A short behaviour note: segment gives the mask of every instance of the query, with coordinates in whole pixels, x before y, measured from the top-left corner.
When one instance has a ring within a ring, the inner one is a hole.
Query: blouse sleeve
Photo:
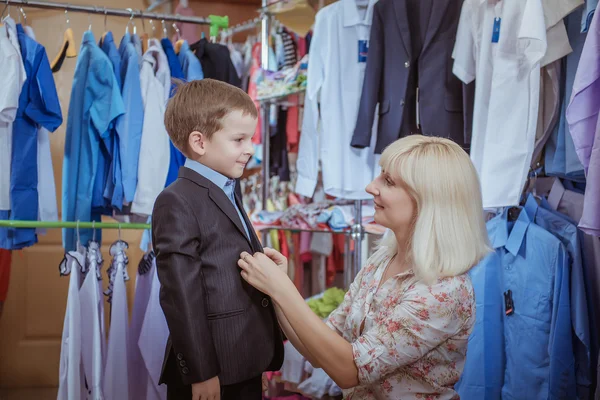
[[[474,315],[474,300],[473,291],[467,276],[446,279],[431,287],[418,283],[414,285],[396,299],[390,299],[396,306],[388,315],[366,331],[352,344],[354,359],[359,372],[359,380],[361,384],[370,384],[375,382],[404,366],[412,364],[436,347],[458,333]]]
[[[372,270],[372,266],[366,266],[360,270],[351,285],[348,291],[345,295],[343,302],[330,314],[326,322],[329,327],[340,335],[344,332],[344,328],[347,316],[351,310],[352,304],[358,293],[364,274]]]

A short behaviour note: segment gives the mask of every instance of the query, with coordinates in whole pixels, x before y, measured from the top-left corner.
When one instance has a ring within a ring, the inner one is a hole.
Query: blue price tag
[[[365,40],[359,40],[358,43],[358,61],[359,63],[363,63],[367,61],[368,49],[368,42]]]
[[[500,19],[499,17],[494,19],[493,29],[492,38],[492,43],[498,43],[500,34],[501,17]]]

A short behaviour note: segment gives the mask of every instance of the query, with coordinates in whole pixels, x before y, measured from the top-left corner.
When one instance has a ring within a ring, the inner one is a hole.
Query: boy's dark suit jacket
[[[160,285],[160,302],[170,330],[160,383],[171,385],[187,385],[219,376],[221,385],[236,384],[259,376],[265,371],[280,370],[284,354],[282,336],[270,298],[242,280],[237,262],[242,251],[252,253],[263,250],[240,201],[236,198],[251,235],[249,240],[237,212],[223,190],[193,170],[182,166],[177,180],[163,191],[156,200],[152,216],[152,236]]]

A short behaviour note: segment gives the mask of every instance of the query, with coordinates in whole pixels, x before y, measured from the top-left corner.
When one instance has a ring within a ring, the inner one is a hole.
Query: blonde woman
[[[281,327],[295,347],[316,367],[323,368],[344,391],[345,399],[458,399],[454,387],[464,368],[468,338],[475,321],[474,292],[467,272],[490,251],[484,220],[480,188],[476,172],[468,156],[460,146],[447,139],[414,135],[395,141],[381,155],[382,174],[366,187],[375,202],[375,221],[393,232],[381,240],[375,252],[353,282],[343,302],[324,323],[312,312],[287,276],[287,259],[271,248],[253,255],[242,253],[239,262],[245,281],[272,297]]]

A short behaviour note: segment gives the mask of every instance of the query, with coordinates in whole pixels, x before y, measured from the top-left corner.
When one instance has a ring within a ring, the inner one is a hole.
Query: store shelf
[[[275,101],[287,98],[289,96],[296,94],[304,93],[307,90],[304,88],[300,89],[299,89],[281,94],[269,96],[262,97],[258,97],[256,101],[263,102]]]
[[[272,226],[256,226],[256,231],[267,231],[274,230],[289,231],[293,233],[299,232],[322,233],[328,233],[339,234],[350,235],[352,231],[348,230],[338,231],[319,229],[308,229],[292,228],[288,228]]]

